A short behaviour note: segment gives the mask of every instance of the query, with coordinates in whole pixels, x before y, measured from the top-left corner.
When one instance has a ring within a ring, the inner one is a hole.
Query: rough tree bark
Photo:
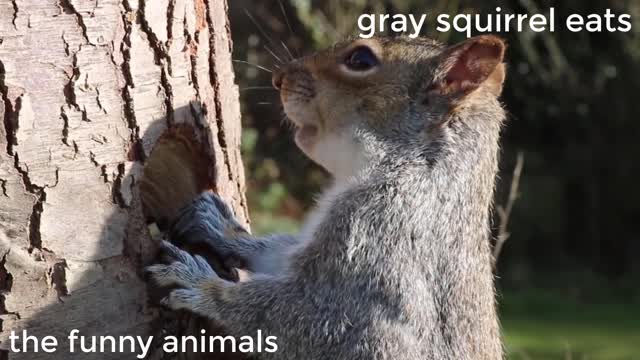
[[[0,359],[115,359],[136,358],[120,354],[68,354],[64,340],[71,329],[79,329],[85,335],[149,334],[152,323],[156,329],[157,311],[148,306],[140,266],[153,255],[137,188],[145,159],[164,130],[180,124],[190,124],[203,136],[214,164],[216,190],[231,203],[240,219],[247,222],[243,171],[239,153],[240,115],[231,62],[231,47],[226,0],[0,0],[0,119],[4,120],[0,130],[0,285],[1,348]],[[57,354],[7,354],[9,331],[26,329],[35,336],[55,335],[61,342]],[[161,358],[158,352],[149,358]]]

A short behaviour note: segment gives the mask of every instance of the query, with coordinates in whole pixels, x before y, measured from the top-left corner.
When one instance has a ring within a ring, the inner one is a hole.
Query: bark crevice
[[[30,253],[34,249],[40,249],[42,245],[40,226],[41,224],[41,216],[43,209],[43,205],[46,200],[46,195],[45,188],[36,185],[32,183],[27,170],[23,169],[20,163],[18,154],[13,154],[14,162],[14,166],[22,178],[22,181],[26,191],[31,194],[35,195],[36,199],[29,217],[28,235],[29,245],[29,249]],[[57,183],[57,170],[56,172],[56,185]]]
[[[18,3],[17,5],[17,0],[12,0],[13,14],[12,23],[14,27],[15,30],[18,30],[17,23],[16,24],[17,20],[19,11]]]
[[[189,48],[190,72],[191,79],[195,93],[196,100],[201,103],[201,98],[197,68],[197,57],[199,45],[199,38],[200,30],[195,30],[195,32],[192,36],[188,29],[186,16],[183,22],[183,36],[185,37],[186,43]],[[194,116],[197,120],[199,118]]]
[[[64,85],[63,94],[64,94],[66,103],[71,107],[82,114],[82,121],[90,122],[89,121],[86,109],[80,107],[77,102],[77,98],[75,92],[75,84],[77,80],[80,76],[80,70],[77,64],[78,60],[77,52],[74,52],[72,56],[72,72],[69,76],[69,80],[65,86]],[[66,113],[63,118],[63,122],[66,115]],[[63,136],[65,131],[63,127]],[[80,46],[78,53],[82,47]],[[67,123],[68,126],[68,120]]]
[[[118,164],[117,169],[118,173],[117,173],[113,182],[112,193],[112,201],[120,207],[123,208],[127,208],[129,207],[123,196],[122,192],[123,180],[126,175],[125,170],[125,165],[125,163]]]
[[[0,61],[0,97],[5,108],[3,122],[5,128],[6,142],[7,142],[6,149],[8,155],[13,156],[13,147],[17,142],[16,136],[17,126],[15,119],[16,117],[9,94],[9,89],[5,79],[6,77],[6,69],[1,59]]]
[[[46,200],[46,193],[44,189],[40,189],[35,193],[36,197],[37,197],[32,209],[32,212],[29,219],[29,232],[28,236],[29,240],[29,251],[33,251],[35,249],[42,249],[41,224],[41,215],[43,211],[43,205]]]
[[[211,85],[214,91],[214,97],[216,120],[217,139],[222,151],[224,163],[227,170],[228,176],[230,181],[233,181],[233,171],[227,150],[227,143],[224,132],[223,124],[222,105],[220,97],[220,84],[215,64],[216,54],[216,33],[213,20],[211,17],[211,10],[209,2],[205,2],[206,16],[206,21],[209,32],[209,72]]]
[[[125,33],[120,48],[121,55],[123,60],[121,66],[121,70],[125,83],[122,89],[122,96],[124,104],[123,111],[127,125],[131,133],[130,136],[131,147],[128,153],[128,160],[132,161],[136,160],[144,162],[146,156],[140,136],[140,129],[138,125],[134,108],[134,101],[130,90],[134,87],[133,75],[131,68],[131,37],[133,24],[132,17],[133,12],[129,2],[125,0],[123,3],[125,10],[122,15],[122,20],[124,25]],[[112,57],[112,62],[116,63]]]
[[[176,0],[170,0],[167,7],[167,42],[166,46],[169,47],[172,41],[173,37],[173,27],[175,8],[176,4]],[[169,66],[169,74],[172,75],[172,70]]]
[[[19,314],[11,312],[6,308],[5,299],[6,301],[6,295],[10,293],[12,289],[13,283],[13,276],[8,270],[5,265],[9,254],[11,250],[9,249],[4,252],[0,261],[0,315],[13,315],[19,318]],[[0,332],[4,331],[3,324],[3,320],[0,316]],[[1,351],[0,355],[2,355]]]
[[[50,281],[50,285],[53,287],[57,294],[58,299],[62,302],[62,298],[68,295],[68,289],[66,283],[66,273],[67,265],[65,260],[62,260],[55,263],[49,270],[48,274]]]
[[[87,28],[83,16],[75,7],[70,0],[59,0],[59,6],[62,12],[66,14],[74,15],[76,18],[78,26],[82,29],[82,33],[87,43],[90,43],[88,35]]]
[[[2,190],[2,194],[6,197],[9,197],[7,190],[7,180],[3,179],[0,179],[0,189]]]
[[[69,119],[64,109],[64,106],[61,106],[60,111],[61,119],[63,120],[62,139],[63,144],[70,146],[68,139],[69,133]],[[74,145],[75,149],[77,154],[77,145]]]
[[[145,10],[147,5],[145,0],[140,0],[139,3],[138,17],[139,23],[143,32],[147,37],[150,47],[154,53],[156,64],[161,67],[160,82],[165,94],[165,102],[167,121],[167,125],[170,126],[174,124],[173,90],[169,80],[171,64],[171,59],[164,44],[160,41],[150,25],[147,18],[146,19]]]

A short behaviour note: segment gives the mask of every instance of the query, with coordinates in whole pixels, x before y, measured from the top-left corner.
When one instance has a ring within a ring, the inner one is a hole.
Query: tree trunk
[[[247,221],[243,170],[239,154],[240,120],[237,89],[233,76],[226,0],[0,0],[0,117],[5,125],[0,127],[0,279],[1,359],[135,359],[134,355],[69,353],[66,339],[71,329],[80,329],[80,335],[148,335],[158,328],[158,309],[149,306],[140,268],[156,254],[142,213],[138,187],[143,165],[158,138],[168,129],[180,125],[192,126],[204,140],[214,167],[213,179],[217,192],[231,204],[240,220]],[[60,342],[55,353],[9,353],[8,332],[25,330],[40,338],[51,334]],[[157,350],[150,358],[168,358]]]

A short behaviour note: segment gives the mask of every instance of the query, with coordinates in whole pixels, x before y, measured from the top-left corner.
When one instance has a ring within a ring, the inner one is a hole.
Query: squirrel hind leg
[[[189,126],[184,125],[167,130],[156,143],[144,165],[144,173],[140,186],[141,197],[145,216],[148,222],[155,222],[161,230],[166,230],[177,218],[180,210],[203,192],[213,189],[212,159],[196,135],[195,131]]]

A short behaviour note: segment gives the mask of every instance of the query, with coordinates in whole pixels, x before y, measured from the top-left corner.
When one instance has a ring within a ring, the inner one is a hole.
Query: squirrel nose
[[[272,84],[275,89],[279,90],[281,89],[284,75],[284,72],[280,71],[274,71],[272,77]]]

